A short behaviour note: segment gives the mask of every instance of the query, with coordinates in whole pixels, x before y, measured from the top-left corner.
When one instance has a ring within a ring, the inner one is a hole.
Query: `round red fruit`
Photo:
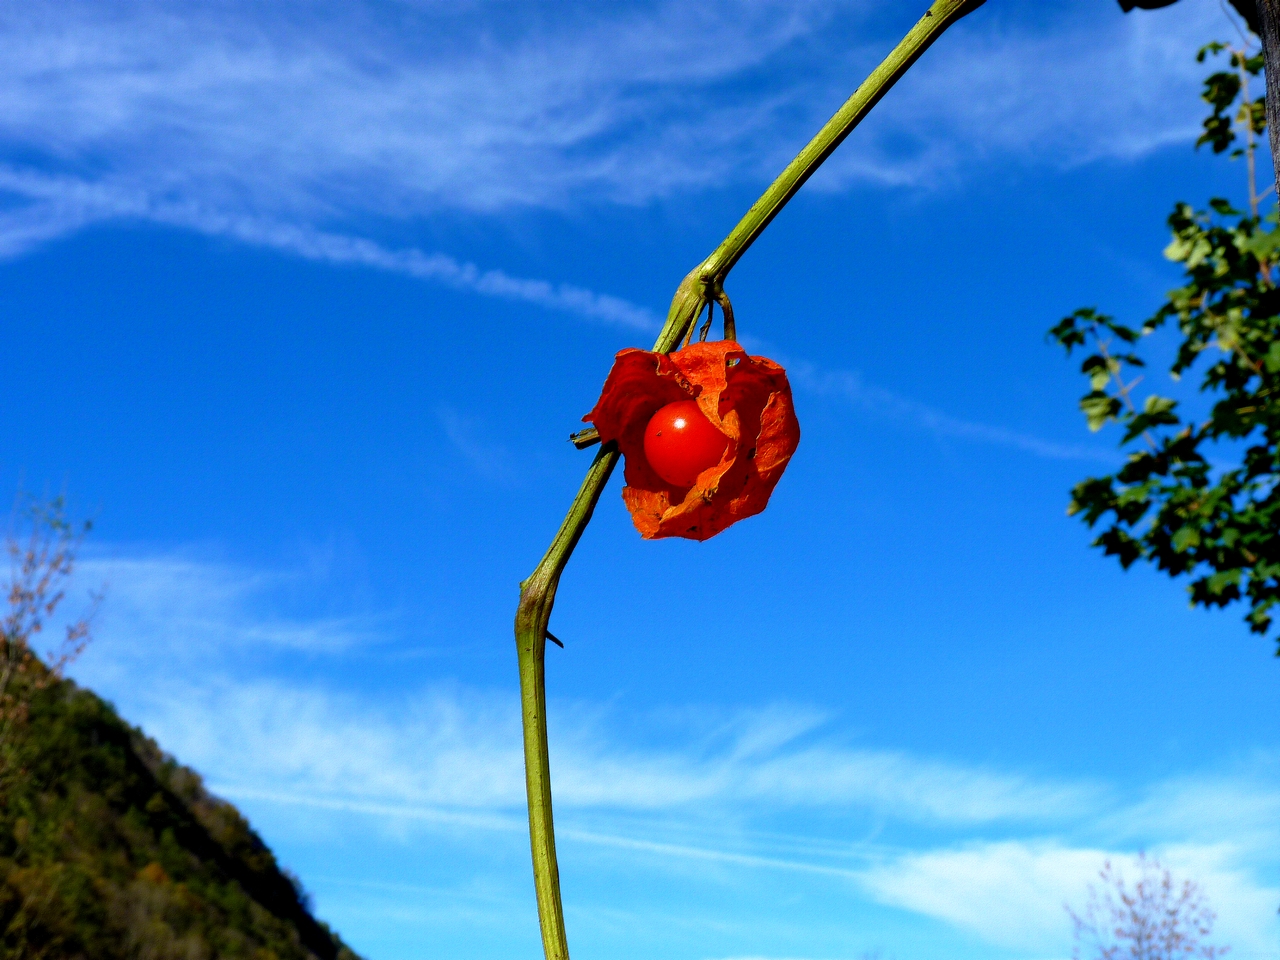
[[[728,437],[711,424],[693,399],[669,403],[653,415],[646,428],[644,438],[644,454],[653,470],[665,481],[675,487],[684,488],[692,486],[700,473],[720,462],[728,442]]]

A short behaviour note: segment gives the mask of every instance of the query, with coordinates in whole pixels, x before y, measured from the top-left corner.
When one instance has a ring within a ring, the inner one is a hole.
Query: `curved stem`
[[[569,960],[555,847],[546,722],[545,667],[544,658],[549,621],[560,577],[620,456],[612,442],[600,449],[550,547],[529,578],[522,582],[515,626],[521,687],[524,747],[532,858],[543,945],[547,960]],[[655,343],[653,352],[670,353],[692,327],[706,304],[717,301],[725,311],[726,337],[733,338],[733,315],[722,285],[730,270],[793,195],[934,40],[954,22],[982,4],[985,0],[935,0],[925,15],[773,183],[714,252],[682,280],[673,298],[667,319]],[[574,435],[574,444],[581,448],[599,440],[592,429]]]
[[[568,960],[554,836],[547,733],[544,659],[549,620],[560,576],[590,517],[619,458],[616,444],[610,443],[600,449],[549,549],[530,577],[521,583],[521,595],[515,624],[521,691],[527,793],[535,887],[546,960]]]

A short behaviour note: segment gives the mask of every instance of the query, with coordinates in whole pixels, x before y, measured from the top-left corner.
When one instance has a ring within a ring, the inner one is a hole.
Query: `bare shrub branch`
[[[1120,871],[1108,859],[1099,874],[1100,884],[1090,884],[1085,910],[1081,915],[1066,904],[1074,928],[1073,960],[1212,960],[1225,954],[1229,948],[1209,945],[1205,941],[1211,934],[1216,918],[1198,884],[1190,880],[1177,881],[1159,861],[1140,853],[1137,859],[1137,882],[1130,886]]]
[[[57,681],[91,640],[91,622],[104,592],[90,593],[88,608],[76,619],[65,626],[61,640],[41,653],[36,648],[40,637],[63,603],[81,542],[91,528],[91,522],[75,525],[67,517],[65,497],[59,496],[44,501],[20,494],[13,510],[4,544],[9,560],[9,575],[4,591],[8,606],[0,623],[0,749],[6,745],[16,725],[26,720],[31,695]],[[4,765],[7,752],[0,750],[0,766]]]

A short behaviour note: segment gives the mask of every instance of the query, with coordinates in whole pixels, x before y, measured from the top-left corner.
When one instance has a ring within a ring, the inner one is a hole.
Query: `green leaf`
[[[1199,546],[1201,542],[1201,536],[1199,530],[1190,526],[1183,526],[1174,535],[1172,539],[1172,546],[1178,553],[1183,553],[1192,547]]]
[[[1185,262],[1189,268],[1194,268],[1204,261],[1213,251],[1212,243],[1200,232],[1175,237],[1164,251],[1165,257],[1174,262]]]
[[[1092,391],[1101,392],[1111,380],[1112,374],[1110,365],[1101,355],[1092,355],[1082,363],[1081,372],[1089,378]]]
[[[1065,318],[1049,330],[1046,337],[1064,346],[1069,356],[1074,347],[1084,345],[1086,338],[1085,332],[1079,329],[1077,322],[1086,311],[1081,310]]]
[[[1242,572],[1239,568],[1219,571],[1206,578],[1206,586],[1209,592],[1215,595],[1221,595],[1228,586],[1238,585],[1241,581]]]
[[[1080,400],[1080,408],[1085,415],[1089,429],[1094,432],[1100,430],[1108,421],[1115,419],[1121,408],[1120,400],[1100,391],[1094,391]]]
[[[1177,402],[1171,399],[1152,395],[1147,397],[1142,412],[1131,417],[1123,441],[1127,443],[1146,431],[1158,426],[1170,426],[1179,424],[1180,420],[1172,411],[1176,408]]]
[[[1223,607],[1242,601],[1250,629],[1263,634],[1274,629],[1280,602],[1280,291],[1275,274],[1280,262],[1280,230],[1276,209],[1262,217],[1239,210],[1226,198],[1213,198],[1202,210],[1178,202],[1167,220],[1172,235],[1164,255],[1182,267],[1182,281],[1136,332],[1091,309],[1078,311],[1050,332],[1066,348],[1094,346],[1080,368],[1092,387],[1079,403],[1091,431],[1113,420],[1121,422],[1127,461],[1114,475],[1084,479],[1073,487],[1068,512],[1101,531],[1093,543],[1126,567],[1142,559],[1173,577],[1193,575],[1189,590],[1194,607]],[[1244,98],[1244,78],[1263,69],[1262,57],[1231,52],[1231,71],[1216,71],[1206,80],[1203,95],[1212,108],[1199,143],[1208,143],[1224,158],[1255,155],[1243,132],[1266,127],[1263,100]],[[1149,395],[1135,412],[1118,386],[1130,368],[1142,366],[1139,350],[1123,348],[1164,326],[1174,327],[1169,374],[1185,383],[1196,373],[1209,412],[1204,422],[1182,422],[1174,398]],[[1219,43],[1203,47],[1198,59],[1227,50]]]
[[[1241,243],[1237,244],[1238,248],[1260,259],[1271,257],[1280,247],[1280,231],[1274,229],[1268,230],[1259,229],[1253,233]]]
[[[1207,55],[1216,55],[1226,49],[1226,45],[1218,41],[1213,41],[1201,47],[1197,52],[1196,57],[1197,62],[1203,63]]]
[[[1266,369],[1270,373],[1280,373],[1280,338],[1271,343],[1263,361]]]

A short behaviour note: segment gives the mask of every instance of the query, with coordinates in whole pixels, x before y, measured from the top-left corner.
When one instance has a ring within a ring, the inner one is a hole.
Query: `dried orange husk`
[[[767,358],[749,356],[736,341],[698,342],[670,355],[635,349],[619,351],[594,409],[582,419],[595,425],[603,442],[616,441],[625,459],[623,499],[643,538],[682,537],[701,541],[710,538],[737,521],[762,511],[798,444],[800,431],[785,370]],[[721,462],[703,471],[690,488],[675,487],[660,478],[645,459],[643,440],[645,429],[654,412],[669,403],[693,398],[709,421],[729,438]]]

